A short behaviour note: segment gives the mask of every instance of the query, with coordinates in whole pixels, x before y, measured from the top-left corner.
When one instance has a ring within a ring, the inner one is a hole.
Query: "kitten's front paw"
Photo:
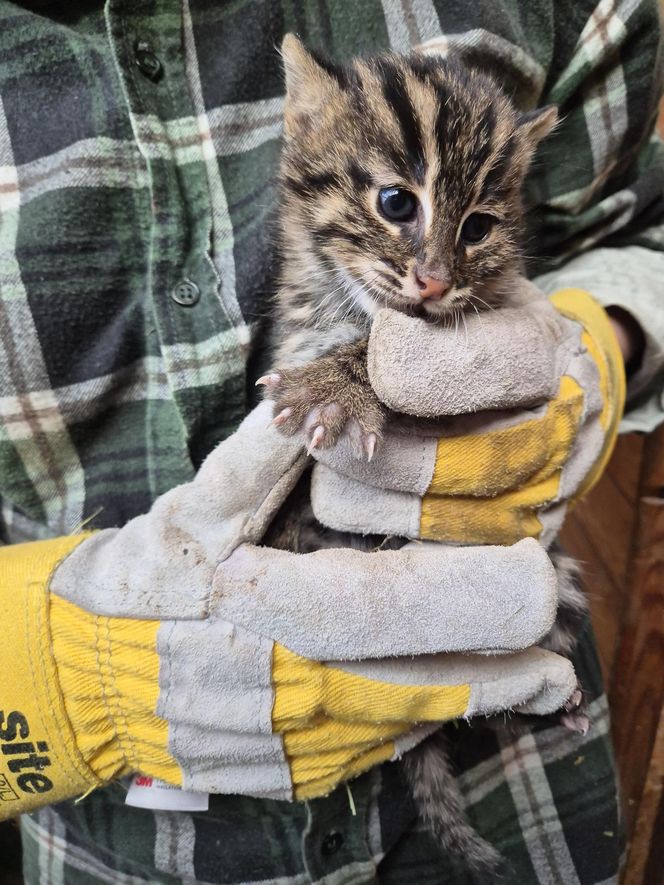
[[[309,453],[317,448],[332,448],[343,435],[348,438],[356,456],[371,459],[381,436],[384,422],[384,411],[371,388],[347,378],[332,377],[329,368],[312,363],[305,366],[272,372],[255,382],[266,386],[266,396],[274,401],[274,424],[288,436],[303,430],[307,438]]]

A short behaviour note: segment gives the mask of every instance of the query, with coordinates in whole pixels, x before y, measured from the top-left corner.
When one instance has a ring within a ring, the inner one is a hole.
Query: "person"
[[[3,540],[7,545],[68,535],[84,522],[98,529],[125,525],[178,485],[190,483],[206,456],[223,440],[229,440],[253,404],[252,385],[265,363],[266,304],[274,283],[271,213],[276,197],[283,84],[277,45],[289,29],[334,57],[425,45],[428,51],[456,50],[469,61],[492,69],[522,107],[557,103],[563,122],[542,148],[528,182],[530,273],[547,293],[570,286],[587,289],[611,311],[630,377],[624,429],[650,430],[661,420],[664,320],[659,306],[662,284],[664,151],[652,132],[661,85],[659,16],[655,0],[568,3],[503,1],[472,6],[451,0],[279,4],[267,2],[207,4],[193,0],[67,4],[36,2],[0,3],[0,234],[2,259],[0,329],[0,490]],[[193,882],[463,882],[467,874],[421,828],[397,766],[384,761],[351,782],[352,803],[345,787],[303,804],[216,794],[207,813],[145,811],[126,807],[120,782],[81,800],[44,807],[22,821],[25,880]],[[614,882],[620,857],[620,828],[606,704],[589,625],[573,661],[587,694],[594,727],[581,745],[548,721],[536,720],[514,733],[502,719],[460,725],[449,734],[472,821],[508,858],[513,881]]]

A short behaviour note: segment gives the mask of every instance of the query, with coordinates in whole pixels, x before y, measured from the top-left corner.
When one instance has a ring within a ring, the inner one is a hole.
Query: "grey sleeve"
[[[582,288],[589,292],[605,307],[618,306],[633,316],[643,331],[645,339],[645,351],[641,367],[629,380],[626,411],[621,426],[621,432],[640,431],[648,432],[664,420],[664,253],[636,245],[622,247],[593,249],[572,259],[562,267],[536,278],[534,282],[547,294],[566,288]],[[664,228],[660,234],[664,241]]]

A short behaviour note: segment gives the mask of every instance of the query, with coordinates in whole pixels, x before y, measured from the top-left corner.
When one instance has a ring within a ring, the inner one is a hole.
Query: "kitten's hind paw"
[[[577,686],[565,703],[560,718],[560,723],[569,730],[584,736],[588,733],[591,723],[586,711],[586,703],[581,687]]]
[[[576,712],[562,714],[560,718],[560,723],[568,730],[581,735],[584,736],[589,732],[591,724],[588,715]]]
[[[563,706],[565,712],[574,712],[579,710],[583,703],[583,693],[579,685],[577,686],[570,696],[565,702]]]

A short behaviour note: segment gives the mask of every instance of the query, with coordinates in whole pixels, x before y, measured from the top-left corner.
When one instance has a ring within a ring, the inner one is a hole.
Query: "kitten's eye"
[[[381,212],[386,218],[392,221],[403,222],[409,221],[413,219],[417,210],[417,201],[415,196],[404,188],[394,187],[380,189],[378,196],[378,205]]]
[[[495,221],[494,217],[488,214],[482,213],[473,213],[467,217],[462,226],[460,234],[460,239],[466,244],[476,244],[484,240],[488,235]]]

